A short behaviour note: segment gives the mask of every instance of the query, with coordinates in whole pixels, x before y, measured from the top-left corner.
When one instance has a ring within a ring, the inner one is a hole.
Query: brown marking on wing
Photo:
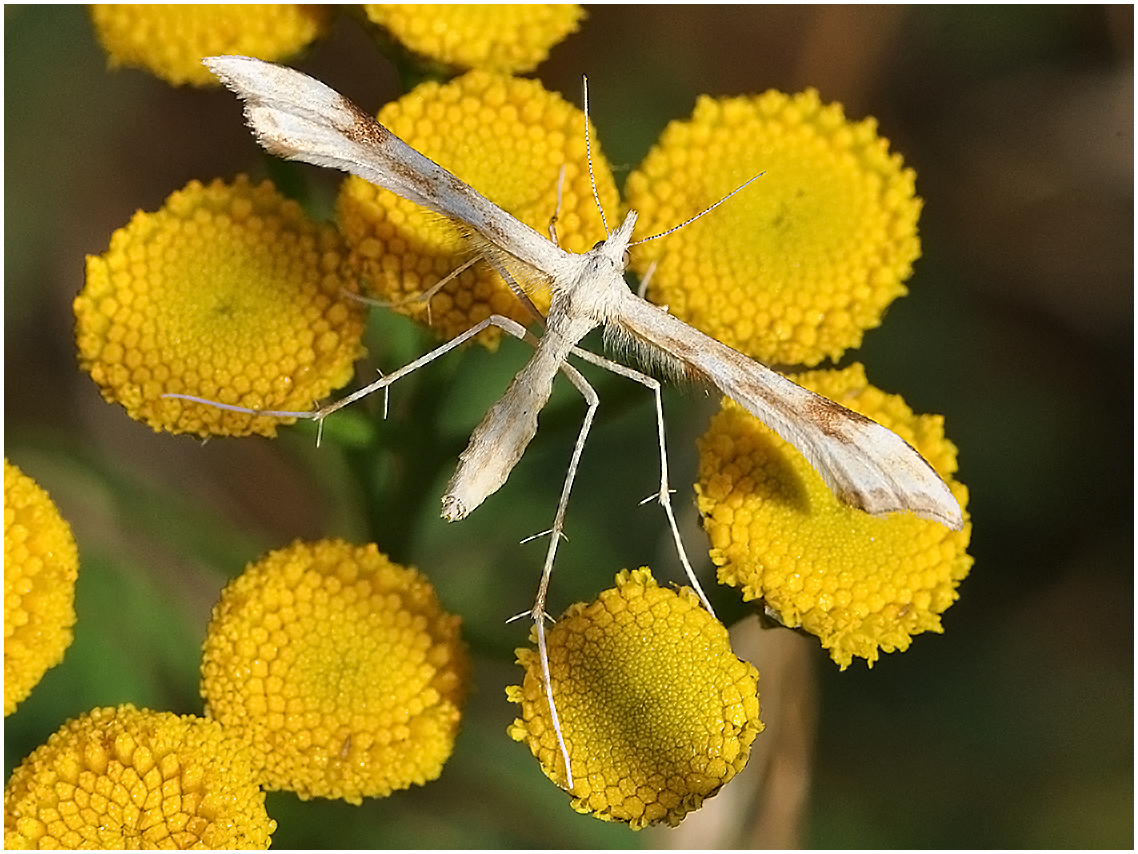
[[[828,436],[846,444],[853,444],[852,437],[848,429],[851,421],[861,425],[872,423],[872,420],[829,399],[813,392],[804,402],[805,414],[821,430]]]
[[[339,128],[345,136],[363,145],[382,145],[395,136],[371,116],[345,96],[339,94],[339,105],[352,116],[353,120],[351,126]]]
[[[438,170],[429,175],[424,173],[415,165],[397,157],[384,158],[384,168],[400,178],[404,185],[429,189],[436,197],[476,197],[492,207],[493,204],[455,175],[432,161]],[[340,102],[353,118],[351,126],[340,128],[346,137],[364,146],[386,148],[394,142],[407,146],[402,140],[347,98],[341,95]],[[463,223],[467,228],[476,229],[480,236],[509,257],[532,268],[530,264],[509,251],[513,241],[498,222],[481,216],[477,222]]]
[[[392,141],[403,142],[389,130],[347,98],[340,95],[340,105],[352,116],[352,125],[339,129],[348,139],[369,147],[388,148]],[[423,183],[423,175],[412,166],[396,158],[385,158],[383,164],[385,169],[401,177],[405,183],[415,186]]]
[[[869,418],[806,389],[685,324],[663,310],[630,296],[626,314],[614,322],[630,335],[664,350],[710,376],[722,392],[733,398],[803,454],[839,499],[874,515],[905,509],[959,530],[963,517],[954,496],[930,463],[898,435]],[[812,441],[805,431],[814,431],[819,441]]]

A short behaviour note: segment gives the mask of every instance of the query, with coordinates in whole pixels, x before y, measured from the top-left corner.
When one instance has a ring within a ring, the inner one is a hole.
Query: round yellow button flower
[[[4,599],[5,621],[4,650],[4,715],[9,715],[40,681],[46,671],[60,662],[73,638],[72,628],[75,623],[74,592],[79,563],[77,547],[70,528],[46,492],[33,480],[5,459],[4,470],[4,562],[5,582]]]
[[[555,213],[558,241],[567,251],[584,252],[606,237],[593,195],[586,154],[584,113],[537,82],[476,71],[445,84],[426,83],[379,111],[378,120],[400,138],[459,177],[515,217],[545,235]],[[350,248],[353,270],[377,299],[402,303],[394,308],[431,325],[440,337],[451,339],[492,314],[505,315],[529,326],[534,319],[493,268],[482,259],[428,300],[401,302],[422,294],[475,255],[456,226],[440,216],[352,175],[344,182],[339,201],[339,221]],[[595,133],[590,132],[594,170],[601,202],[609,217],[618,209],[618,196],[611,172],[600,153]],[[537,280],[518,264],[508,270],[544,314],[549,306],[548,282]],[[488,344],[498,341],[499,331],[492,328],[481,339]]]
[[[847,122],[839,104],[823,105],[814,89],[792,96],[771,90],[760,96],[715,99],[700,97],[691,120],[672,123],[626,185],[626,202],[639,213],[638,238],[666,231],[702,211],[760,172],[762,176],[716,210],[670,235],[634,249],[631,268],[643,276],[654,259],[659,262],[649,284],[649,297],[682,319],[755,359],[769,363],[814,365],[860,344],[863,332],[878,325],[888,303],[906,292],[903,284],[920,252],[916,226],[922,203],[915,195],[914,174],[876,133],[875,119]]]
[[[166,393],[183,393],[226,404],[266,410],[304,411],[352,378],[353,364],[362,352],[363,308],[343,293],[354,286],[341,275],[345,249],[334,227],[310,221],[295,202],[283,198],[268,181],[255,185],[241,175],[231,185],[217,180],[207,186],[195,181],[170,196],[158,213],[137,212],[130,224],[114,233],[109,249],[101,256],[88,256],[86,285],[74,302],[80,364],[98,384],[105,399],[121,404],[130,416],[158,430],[201,435],[274,435],[282,419],[234,412],[162,396]]]
[[[360,546],[327,539],[313,544],[298,542],[264,557],[226,587],[214,612],[204,647],[201,690],[210,716],[238,734],[255,749],[265,788],[291,790],[304,800],[313,797],[338,798],[354,803],[437,778],[452,750],[467,686],[467,658],[459,633],[459,618],[443,612],[429,583],[415,570],[393,564],[371,544]]]
[[[138,709],[130,705],[95,709],[66,723],[14,771],[5,789],[5,848],[38,848],[151,849],[156,848],[267,849],[277,824],[267,815],[247,746],[216,722],[196,717]]]
[[[733,655],[725,628],[703,608],[693,590],[660,588],[647,568],[618,573],[615,586],[592,603],[573,605],[550,631],[547,639],[554,699],[569,752],[573,778],[573,809],[606,820],[626,822],[635,830],[662,821],[674,826],[744,768],[754,739],[761,730],[756,669]],[[565,789],[568,780],[548,709],[537,650],[518,649],[518,662],[526,669],[523,685],[507,688],[507,699],[521,705],[521,716],[508,730],[513,739],[526,742],[549,778]]]
[[[470,69],[478,68],[508,74],[527,73],[546,59],[551,48],[576,30],[585,13],[577,4],[364,4],[364,10],[370,20],[385,27],[397,40],[420,56],[451,68]]]
[[[698,444],[701,454],[697,500],[721,583],[741,588],[745,600],[762,600],[769,617],[816,635],[843,670],[856,655],[872,666],[881,651],[906,650],[913,635],[926,631],[942,632],[940,616],[957,598],[957,588],[973,563],[966,553],[971,527],[966,511],[961,532],[904,512],[877,518],[840,502],[801,454],[731,400],[727,399]],[[962,509],[967,507],[967,488],[950,477],[956,470],[956,448],[944,437],[942,416],[914,415],[901,398],[869,386],[861,364],[839,371],[816,371],[793,377],[796,382],[890,428],[917,449],[946,481]]]
[[[219,79],[200,63],[203,57],[224,54],[239,54],[273,61],[285,59],[297,53],[329,30],[335,11],[331,6],[284,4],[245,5],[241,4],[95,4],[89,8],[96,33],[107,54],[111,68],[123,66],[143,68],[172,84],[219,85]]]

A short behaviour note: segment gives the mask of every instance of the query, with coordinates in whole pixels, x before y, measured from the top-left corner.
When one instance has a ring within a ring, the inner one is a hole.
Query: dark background
[[[703,7],[598,7],[536,72],[546,86],[579,103],[581,74],[590,75],[591,114],[619,180],[638,162],[669,120],[689,116],[696,96],[817,88],[854,118],[870,115],[918,174],[923,252],[909,289],[857,353],[875,386],[901,393],[917,411],[943,412],[971,497],[973,570],[944,619],[946,634],[919,636],[908,651],[841,673],[816,649],[820,720],[804,843],[822,847],[1133,847],[1133,10],[1131,6]],[[476,659],[476,691],[454,756],[438,783],[357,807],[270,795],[279,846],[623,846],[668,841],[573,814],[524,749],[503,734],[516,709],[503,701],[502,687],[518,679],[509,651],[524,641],[525,628],[502,620],[529,607],[542,550],[516,541],[547,526],[581,405],[558,394],[535,446],[502,492],[460,526],[439,523],[435,503],[463,438],[526,357],[521,346],[468,353],[392,391],[391,458],[365,460],[337,448],[314,450],[310,431],[296,430],[279,440],[197,441],[155,434],[103,401],[76,363],[71,302],[83,283],[84,255],[104,252],[112,231],[190,181],[265,169],[228,92],[172,87],[139,71],[108,72],[83,7],[8,6],[5,14],[5,454],[48,489],[75,530],[81,553],[76,639],[66,658],[5,723],[6,772],[66,719],[93,706],[124,702],[199,713],[198,649],[219,588],[248,561],[297,537],[373,537],[398,560],[416,564],[434,578],[445,604],[461,613]],[[652,487],[655,451],[648,399],[602,377],[602,411],[575,494],[552,610],[595,595],[619,568],[648,562],[664,529],[658,510],[634,506]],[[347,18],[298,65],[373,110],[400,93],[393,67]],[[666,402],[678,504],[685,506],[695,460],[690,441],[707,423],[699,398],[671,395]],[[376,320],[373,362],[392,367],[426,342],[399,322]],[[397,461],[411,460],[410,485],[397,499],[378,491]],[[410,455],[427,424],[436,433],[419,469]],[[328,199],[338,176],[300,172]],[[423,500],[412,519],[392,515],[407,494]]]

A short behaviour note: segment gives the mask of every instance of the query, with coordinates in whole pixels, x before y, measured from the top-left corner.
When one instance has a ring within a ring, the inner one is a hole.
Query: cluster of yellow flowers
[[[64,727],[18,769],[5,792],[5,832],[8,845],[183,844],[266,846],[273,829],[260,787],[358,802],[436,778],[453,747],[469,677],[456,617],[445,613],[419,572],[392,564],[376,547],[329,540],[291,545],[252,565],[223,592],[208,633],[202,667],[203,718],[121,708],[96,710]],[[173,391],[253,410],[302,410],[346,383],[362,350],[362,307],[351,295],[364,290],[451,338],[493,313],[529,320],[508,288],[486,264],[474,264],[428,300],[415,299],[469,258],[452,226],[355,177],[343,182],[337,227],[313,221],[271,186],[240,178],[184,187],[158,213],[139,213],[87,267],[87,284],[75,301],[80,361],[106,397],[157,430],[208,435],[272,434],[280,420],[162,397]],[[918,255],[916,180],[868,119],[854,123],[811,91],[698,101],[691,119],[674,122],[628,181],[624,205],[639,212],[639,237],[659,233],[701,212],[761,169],[762,180],[731,201],[731,215],[709,216],[635,251],[631,268],[643,277],[655,266],[648,295],[678,316],[757,359],[812,367],[855,346],[899,295]],[[666,590],[643,569],[624,573],[593,604],[572,606],[548,633],[550,679],[573,769],[572,808],[640,828],[659,821],[674,825],[741,770],[760,731],[757,671],[732,654],[725,629],[689,590]],[[905,514],[875,519],[840,504],[801,455],[729,400],[701,440],[697,499],[720,578],[785,625],[815,634],[839,666],[907,647],[914,634],[935,630],[970,567],[968,521],[959,533]],[[583,114],[537,82],[508,76],[536,66],[584,15],[578,6],[490,7],[370,5],[366,18],[434,69],[476,69],[446,83],[426,82],[379,113],[381,123],[535,229],[555,221],[559,245],[579,253],[603,237],[591,181],[608,216],[622,212],[612,173],[595,142],[586,156]],[[329,30],[332,13],[309,7],[94,7],[91,13],[112,65],[140,65],[175,83],[214,84],[200,57],[229,51],[272,59],[293,55]],[[6,467],[6,714],[61,656],[70,639],[76,549],[62,520],[40,519],[46,502]],[[956,454],[939,417],[914,415],[900,398],[872,388],[857,365],[842,371],[813,371],[794,380],[892,428],[930,460],[965,508],[968,490],[953,480]],[[536,651],[517,650],[525,679],[506,693],[522,709],[508,734],[528,745],[551,780],[569,787]],[[549,306],[543,283],[511,270],[540,310]],[[60,638],[56,646],[32,642],[46,631]]]
[[[5,844],[9,847],[150,847],[267,848],[276,824],[265,812],[264,790],[285,789],[306,797],[341,798],[353,803],[436,778],[451,753],[468,684],[466,651],[459,634],[459,618],[443,612],[430,585],[416,570],[392,564],[373,544],[357,546],[336,539],[312,543],[297,542],[252,564],[223,591],[207,633],[203,654],[201,692],[207,703],[204,717],[123,706],[97,709],[70,721],[18,767],[5,788]],[[45,583],[41,547],[59,539],[61,522],[43,491],[9,465],[6,470],[6,592]],[[12,597],[38,620],[48,653],[70,641],[71,589],[65,577],[55,580],[55,599],[67,598],[66,608],[52,601],[28,604],[35,591]],[[5,664],[13,689],[29,691],[28,671],[45,669],[45,655],[22,640],[26,624],[6,614]],[[59,557],[73,587],[76,568],[74,541]]]
[[[112,67],[141,67],[174,84],[218,86],[218,81],[199,61],[205,56],[235,53],[279,62],[292,57],[329,32],[333,23],[334,8],[310,4],[236,5],[223,7],[193,4],[171,7],[134,4],[92,6],[92,20]],[[365,18],[418,57],[423,64],[439,71],[480,68],[508,75],[529,72],[547,57],[550,49],[576,30],[585,13],[577,4],[528,4],[488,6],[477,5],[363,4]]]

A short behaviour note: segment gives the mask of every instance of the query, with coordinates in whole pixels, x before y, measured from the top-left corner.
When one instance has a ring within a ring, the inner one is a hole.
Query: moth
[[[475,429],[442,499],[442,516],[450,521],[464,518],[502,486],[536,433],[538,414],[549,398],[556,375],[565,370],[580,389],[584,381],[566,362],[571,353],[599,360],[576,346],[587,333],[601,325],[610,339],[648,354],[660,352],[736,401],[797,449],[840,500],[875,516],[904,510],[957,530],[963,525],[962,511],[947,485],[913,447],[887,428],[806,389],[682,321],[632,292],[623,278],[637,215],[632,211],[608,238],[583,254],[571,253],[500,208],[454,175],[412,148],[343,96],[310,76],[282,66],[242,56],[217,56],[202,62],[244,101],[245,117],[260,144],[274,155],[349,172],[453,220],[477,236],[479,252],[502,273],[521,300],[529,301],[507,272],[521,265],[531,277],[549,283],[552,302],[539,338],[503,317],[487,321],[535,344],[533,355]],[[551,713],[558,726],[545,655],[543,620],[545,593],[572,475],[587,430],[583,428],[563,492],[539,594],[533,610]],[[320,419],[343,404],[391,383],[422,359],[339,402],[312,412],[286,414]],[[667,498],[666,462],[657,382],[656,387],[662,456],[662,499],[678,539]],[[567,751],[558,728],[570,789],[572,784]],[[428,356],[456,345],[458,338]],[[637,374],[650,387],[655,381]]]

